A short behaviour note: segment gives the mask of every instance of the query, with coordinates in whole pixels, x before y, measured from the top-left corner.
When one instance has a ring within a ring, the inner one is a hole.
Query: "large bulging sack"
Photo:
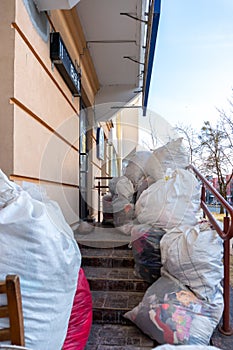
[[[113,222],[115,227],[120,227],[125,225],[131,223],[134,218],[134,206],[132,203],[121,201],[119,199],[115,199],[117,200],[113,201]]]
[[[115,226],[116,227],[120,227],[125,225],[131,223],[134,217],[134,205],[125,198],[116,196],[112,197],[111,195],[105,195],[103,198],[103,223],[106,224],[111,224]]]
[[[162,238],[160,242],[161,254],[161,258],[163,266],[169,273],[178,279],[182,283],[190,288],[199,297],[211,302],[215,295],[217,289],[218,289],[223,278],[223,264],[222,260],[223,256],[223,242],[217,232],[210,227],[209,223],[206,222],[192,226],[184,225],[167,232]]]
[[[134,308],[123,316],[135,323],[141,330],[151,338],[155,340],[160,344],[193,345],[208,345],[212,334],[215,328],[221,319],[223,308],[223,299],[221,291],[217,292],[214,299],[209,303],[196,297],[189,289],[167,273],[163,272],[161,277],[149,287],[140,303]]]
[[[26,347],[36,350],[61,350],[65,338],[74,297],[77,283],[77,275],[80,267],[81,257],[78,246],[73,236],[73,232],[66,222],[58,205],[44,196],[40,197],[40,192],[33,197],[26,191],[9,180],[4,174],[0,171],[0,245],[1,249],[0,260],[0,279],[5,279],[6,274],[16,274],[20,277],[24,322]],[[0,328],[6,327],[6,319],[1,319]]]
[[[178,138],[177,140],[173,140],[169,142],[165,145],[155,150],[151,155],[147,161],[145,165],[145,173],[149,176],[153,177],[156,181],[160,179],[164,178],[167,169],[169,168],[173,170],[180,168],[185,169],[189,164],[189,154],[183,146],[182,142],[182,138]]]
[[[132,201],[134,193],[134,188],[132,183],[126,176],[122,176],[120,177],[116,177],[112,178],[109,182],[109,188],[111,193],[114,198],[116,197],[123,198],[129,201]]]
[[[151,155],[151,152],[147,151],[136,151],[131,157],[125,158],[128,160],[128,164],[125,169],[124,174],[133,184],[136,189],[137,185],[140,180],[141,179],[146,176],[145,167],[147,162]]]
[[[149,177],[143,178],[138,182],[137,187],[135,193],[136,191],[135,195],[136,193],[136,198],[135,203],[138,200],[143,191],[145,191],[149,186],[155,182],[155,181],[152,177],[148,176]]]
[[[116,227],[120,227],[128,223],[133,219],[134,215],[134,205],[131,203],[133,202],[134,190],[132,182],[125,176],[117,177],[110,180],[109,185],[111,195],[107,195],[103,197],[103,223],[112,223]]]
[[[145,223],[168,229],[183,224],[195,225],[197,222],[196,215],[200,207],[200,186],[194,175],[190,171],[183,169],[177,169],[169,176],[163,179],[158,180],[142,193],[135,205],[135,215],[140,223]]]

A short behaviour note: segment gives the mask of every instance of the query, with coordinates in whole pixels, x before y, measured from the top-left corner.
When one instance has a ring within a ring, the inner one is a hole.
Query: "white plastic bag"
[[[215,230],[212,229],[208,223],[193,226],[186,226],[184,225],[167,232],[162,238],[160,242],[161,257],[163,268],[191,289],[195,294],[211,303],[216,293],[216,289],[220,289],[220,284],[223,278],[223,265],[222,261],[223,255],[223,241]]]
[[[130,179],[134,186],[137,187],[138,182],[146,175],[145,168],[147,162],[151,155],[151,152],[147,151],[136,151],[135,154],[128,158],[125,158],[128,160],[128,164],[126,167],[124,174],[128,179]]]
[[[146,190],[142,193],[135,205],[135,215],[139,222],[149,224],[168,229],[183,224],[195,225],[198,222],[195,216],[200,206],[200,187],[197,180],[190,171],[183,169],[178,169],[173,172],[171,177],[167,177],[159,180],[153,184]]]
[[[189,164],[189,157],[188,153],[185,149],[182,144],[182,138],[178,138],[177,140],[173,140],[169,142],[165,145],[155,150],[149,158],[146,163],[145,167],[145,171],[147,175],[153,177],[156,181],[160,179],[164,178],[166,170],[170,168],[173,170],[180,168],[185,169]]]
[[[221,319],[223,308],[223,302],[222,293],[216,294],[215,298],[211,303],[198,299],[187,287],[183,285],[176,279],[163,270],[163,275],[148,288],[141,302],[134,308],[123,316],[135,323],[140,329],[152,339],[156,340],[160,344],[166,343],[180,345],[208,345],[212,334],[215,328]]]
[[[129,201],[133,201],[132,200],[134,192],[134,188],[132,183],[126,176],[122,176],[120,177],[115,177],[109,181],[109,189],[115,199],[116,195],[118,197],[126,199]]]
[[[25,337],[26,347],[36,350],[61,350],[65,338],[77,283],[77,275],[80,267],[81,257],[78,246],[73,236],[73,232],[66,222],[58,205],[47,198],[44,203],[37,192],[41,200],[35,199],[27,192],[12,182],[0,171],[0,198],[4,194],[4,205],[1,205],[0,214],[0,245],[1,249],[0,260],[0,279],[5,279],[6,274],[16,274],[20,277],[24,322]],[[0,322],[0,328],[4,328],[6,323],[4,318]]]

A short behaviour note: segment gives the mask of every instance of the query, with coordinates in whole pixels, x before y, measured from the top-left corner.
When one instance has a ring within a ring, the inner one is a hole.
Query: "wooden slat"
[[[8,306],[0,306],[0,318],[10,317],[9,316]]]
[[[8,275],[6,278],[7,295],[9,315],[10,322],[11,336],[11,340],[12,344],[19,345],[25,345],[24,336],[24,331],[23,316],[22,305],[19,276],[15,275]]]
[[[15,275],[7,275],[5,282],[1,281],[0,284],[0,289],[1,293],[5,293],[7,297],[7,305],[0,306],[0,318],[5,318],[5,317],[9,318],[10,328],[0,329],[0,342],[10,340],[11,344],[23,346],[25,345],[24,334],[23,316],[21,295],[20,286],[19,276]]]
[[[0,329],[0,339],[1,341],[5,341],[10,340],[10,328],[3,328],[5,329]]]
[[[6,294],[6,286],[5,282],[0,282],[0,294]]]

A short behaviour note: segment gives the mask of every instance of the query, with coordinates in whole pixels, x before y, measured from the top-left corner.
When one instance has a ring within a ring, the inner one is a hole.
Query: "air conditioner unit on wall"
[[[33,0],[39,11],[53,10],[56,9],[70,9],[76,5],[80,0]]]

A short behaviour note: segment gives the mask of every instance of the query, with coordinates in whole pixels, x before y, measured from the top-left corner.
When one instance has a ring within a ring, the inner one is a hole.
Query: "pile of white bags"
[[[152,282],[151,276],[158,278],[149,288],[145,294],[143,300],[131,311],[125,314],[125,317],[131,320],[144,332],[161,344],[165,343],[189,346],[195,344],[208,345],[212,334],[221,318],[223,310],[223,297],[221,283],[223,276],[223,243],[217,232],[212,228],[206,220],[201,221],[198,216],[200,208],[200,185],[193,173],[186,169],[189,162],[187,154],[182,145],[182,139],[177,139],[154,151],[145,164],[145,177],[136,188],[142,188],[135,204],[135,217],[142,226],[133,226],[131,233],[132,244],[135,260],[135,269],[145,280]],[[153,271],[161,265],[161,277]],[[156,236],[162,228],[166,233]],[[145,180],[150,178],[150,183]]]
[[[1,249],[0,260],[0,279],[5,279],[6,274],[17,274],[20,278],[23,310],[26,347],[36,350],[61,350],[66,334],[70,315],[77,284],[77,276],[79,271],[81,260],[80,252],[70,227],[66,222],[58,205],[44,196],[36,186],[30,189],[24,190],[11,181],[0,171],[0,245]],[[1,319],[0,328],[6,327],[6,319]]]

